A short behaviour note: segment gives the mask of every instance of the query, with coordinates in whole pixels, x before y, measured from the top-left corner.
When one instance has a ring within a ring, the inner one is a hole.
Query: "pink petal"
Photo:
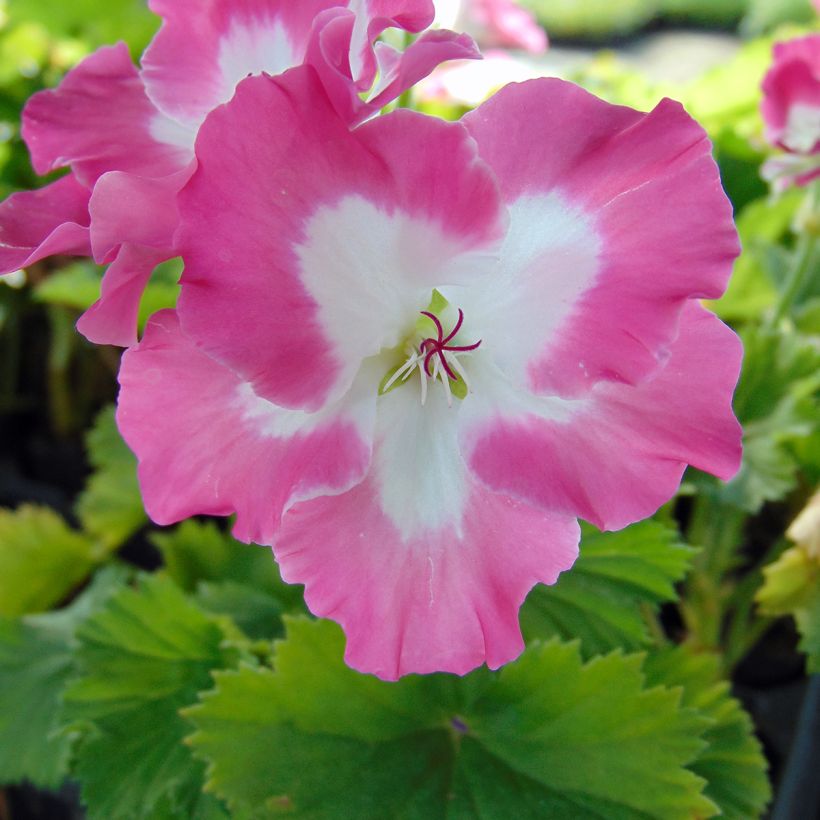
[[[10,195],[0,206],[0,272],[7,273],[20,269],[48,256],[57,254],[76,255],[91,255],[88,226],[89,222],[88,204],[89,191],[78,183],[74,176],[70,174],[38,190],[20,192]]]
[[[142,76],[149,95],[159,109],[195,129],[213,108],[231,98],[238,83],[248,75],[261,73],[278,74],[302,62],[315,16],[324,10],[343,5],[333,0],[230,0],[150,0],[150,8],[164,18],[163,25],[142,58]]]
[[[448,408],[441,390],[432,390],[424,407],[411,384],[380,397],[373,465],[366,481],[344,494],[295,505],[285,516],[281,535],[273,544],[285,581],[305,584],[305,599],[313,613],[338,621],[347,633],[346,662],[355,668],[391,680],[405,674],[445,671],[463,674],[485,662],[493,669],[515,658],[524,648],[516,614],[527,593],[536,582],[554,583],[559,573],[569,568],[577,556],[578,528],[571,516],[544,512],[508,496],[487,491],[465,470],[457,445],[457,407]]]
[[[502,254],[502,274],[484,292],[484,309],[497,351],[520,380],[545,393],[581,395],[600,379],[636,383],[662,365],[677,331],[678,318],[686,298],[719,296],[725,287],[738,246],[730,205],[722,189],[705,133],[677,104],[665,99],[650,115],[610,105],[571,84],[548,78],[506,87],[464,119],[479,144],[479,152],[497,174],[511,213],[511,231]]]
[[[373,51],[373,44],[386,29],[394,27],[413,33],[421,32],[433,23],[435,15],[434,3],[430,0],[351,0],[348,4],[355,14],[355,25],[351,35],[349,60],[352,78],[366,88],[370,88],[376,78],[378,66]]]
[[[279,529],[281,516],[290,504],[319,494],[345,491],[362,479],[369,463],[372,420],[375,410],[375,392],[354,387],[344,405],[317,416],[284,410],[256,397],[248,384],[207,356],[180,331],[175,311],[165,310],[150,319],[141,343],[124,354],[120,374],[121,389],[117,417],[121,432],[139,460],[139,478],[147,513],[159,524],[169,524],[196,514],[237,515],[233,533],[239,540],[270,544]]]
[[[393,56],[390,62],[392,66],[391,71],[385,71],[384,53],[388,47],[384,44],[377,44],[377,50],[382,68],[382,75],[375,96],[367,102],[366,110],[371,114],[376,112],[427,76],[441,63],[452,60],[477,60],[482,58],[474,41],[467,35],[444,30],[426,32],[408,47],[403,53]]]
[[[173,255],[167,251],[126,243],[120,247],[116,257],[105,273],[102,281],[100,298],[79,318],[76,329],[92,343],[127,347],[136,343],[139,306],[145,288],[155,267]]]
[[[39,92],[31,98],[24,109],[22,133],[31,153],[34,167],[38,173],[45,174],[56,168],[71,165],[79,181],[90,186],[104,172],[117,170],[150,176],[164,176],[185,167],[191,158],[191,150],[173,142],[173,128],[155,108],[148,98],[125,45],[121,43],[114,46],[101,48],[68,73],[57,89]]]
[[[585,399],[566,403],[564,418],[553,412],[512,412],[501,404],[491,414],[478,412],[463,428],[463,442],[470,466],[489,488],[524,499],[545,509],[577,515],[604,529],[617,529],[651,514],[675,494],[687,463],[728,480],[740,466],[741,430],[731,410],[732,394],[740,368],[742,348],[735,334],[692,300],[682,312],[679,335],[672,345],[668,362],[656,376],[636,386],[602,382]],[[472,400],[480,395],[478,388],[464,411],[480,410]]]
[[[494,248],[505,227],[492,174],[475,155],[475,146],[461,126],[403,111],[376,119],[353,132],[338,118],[311,68],[299,68],[280,78],[252,77],[241,84],[233,101],[212,113],[201,129],[197,151],[201,166],[180,196],[181,227],[178,241],[186,264],[179,309],[183,327],[203,348],[251,382],[259,395],[289,406],[316,408],[348,386],[362,359],[401,342],[436,285],[473,280],[481,263],[479,256]]]
[[[110,261],[122,243],[139,244],[156,249],[173,250],[173,239],[178,225],[179,217],[176,200],[178,193],[193,173],[195,166],[193,162],[181,170],[164,177],[152,178],[116,171],[103,174],[96,183],[90,202],[91,224],[91,241],[95,259],[101,262]]]

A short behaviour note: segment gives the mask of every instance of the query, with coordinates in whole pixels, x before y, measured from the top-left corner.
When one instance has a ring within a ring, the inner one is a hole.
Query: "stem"
[[[807,278],[816,266],[816,255],[818,244],[818,237],[808,232],[800,235],[793,257],[792,264],[786,277],[784,289],[781,293],[774,311],[766,324],[767,329],[775,329],[783,319],[789,313],[795,299],[803,288]]]
[[[737,546],[740,542],[745,521],[745,513],[702,494],[696,500],[688,533],[688,542],[703,549],[695,559],[694,567],[686,583],[686,590],[682,600],[681,610],[692,639],[701,647],[712,650],[721,650],[725,617],[730,590],[726,582],[726,576],[735,563]]]
[[[73,428],[73,407],[69,371],[75,343],[74,324],[71,314],[63,306],[51,305],[48,310],[51,336],[48,360],[48,384],[49,406],[52,428],[57,437],[64,437],[70,434]]]

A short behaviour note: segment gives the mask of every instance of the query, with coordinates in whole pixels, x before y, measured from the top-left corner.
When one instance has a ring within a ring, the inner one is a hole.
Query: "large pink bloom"
[[[763,81],[763,99],[761,109],[766,128],[766,137],[771,143],[785,152],[767,162],[763,170],[764,175],[779,187],[794,183],[803,184],[820,175],[820,35],[810,35],[774,45],[773,62]]]
[[[238,82],[251,74],[278,73],[307,61],[315,68],[338,113],[352,125],[369,117],[444,60],[478,56],[471,38],[449,32],[427,32],[402,53],[373,42],[389,26],[417,33],[433,22],[433,0],[204,0],[151,0],[150,7],[163,17],[163,26],[146,51],[138,72],[123,44],[98,50],[70,72],[57,89],[34,94],[23,112],[23,133],[38,174],[69,166],[75,182],[47,188],[37,197],[45,212],[28,220],[23,199],[10,200],[0,211],[0,228],[7,246],[15,249],[0,260],[2,273],[54,253],[92,253],[98,263],[114,263],[106,274],[100,299],[77,325],[91,341],[127,345],[136,341],[136,315],[142,291],[156,263],[177,254],[174,237],[178,222],[176,196],[195,168],[193,148],[199,126],[212,109],[230,99]],[[85,229],[85,244],[78,242],[77,225]]]
[[[728,479],[738,467],[741,435],[730,405],[742,353],[736,336],[696,301],[722,293],[738,247],[729,209],[704,133],[675,102],[664,101],[649,115],[610,105],[561,80],[539,80],[506,88],[460,123],[448,123],[402,110],[349,130],[309,67],[276,78],[244,80],[232,102],[210,115],[198,138],[199,168],[180,198],[180,245],[186,265],[179,308],[154,317],[142,342],[124,355],[118,422],[136,455],[146,508],[156,521],[167,524],[196,513],[236,514],[236,537],[272,545],[286,581],[303,583],[311,611],[343,624],[351,666],[390,679],[412,672],[465,672],[483,662],[494,668],[514,658],[523,648],[516,612],[533,583],[552,583],[577,557],[577,516],[614,529],[651,514],[674,494],[686,463]]]

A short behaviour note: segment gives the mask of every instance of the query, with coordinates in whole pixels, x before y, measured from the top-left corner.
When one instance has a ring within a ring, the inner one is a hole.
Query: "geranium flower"
[[[134,67],[124,44],[102,48],[72,69],[57,89],[35,94],[24,109],[23,130],[35,170],[41,174],[69,166],[74,180],[55,183],[36,193],[15,194],[0,207],[0,270],[6,273],[55,253],[91,255],[100,263],[113,263],[104,277],[101,298],[81,319],[77,327],[93,342],[129,345],[136,340],[136,317],[140,296],[156,264],[177,254],[173,239],[177,224],[176,195],[195,168],[193,145],[200,125],[210,110],[230,99],[237,83],[250,74],[279,72],[306,61],[314,66],[340,115],[353,124],[369,117],[444,60],[479,56],[470,37],[439,31],[424,33],[402,53],[374,41],[388,26],[419,33],[434,20],[433,0],[246,0],[152,0],[149,7],[164,18],[162,27],[143,56],[141,72]]]
[[[768,160],[763,166],[763,175],[780,189],[792,184],[804,185],[820,174],[820,35],[810,35],[774,45],[773,62],[763,81],[762,113],[766,127],[766,137],[774,145],[785,152]]]
[[[576,559],[579,516],[604,528],[618,528],[652,513],[675,493],[687,462],[726,478],[738,468],[741,433],[729,406],[742,355],[735,335],[696,302],[722,293],[739,247],[705,132],[668,99],[648,115],[610,105],[566,82],[545,79],[508,87],[456,124],[400,110],[349,131],[313,71],[305,66],[278,78],[249,78],[231,102],[210,114],[196,142],[200,166],[180,198],[180,246],[185,264],[178,310],[156,314],[138,345],[124,354],[118,414],[119,427],[140,461],[139,474],[146,510],[162,525],[199,513],[236,516],[235,537],[272,546],[286,581],[303,584],[311,611],[339,622],[347,634],[346,662],[388,680],[412,672],[465,672],[484,662],[494,669],[514,658],[523,647],[516,611],[535,582],[552,583]]]
[[[533,14],[513,0],[440,0],[437,4],[437,15],[436,20],[440,26],[468,32],[483,46],[492,47],[506,47],[522,49],[535,54],[543,53],[547,47],[548,41],[545,31],[537,22]]]

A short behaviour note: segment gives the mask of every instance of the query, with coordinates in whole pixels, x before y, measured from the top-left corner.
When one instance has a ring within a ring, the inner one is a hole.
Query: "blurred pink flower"
[[[794,184],[805,184],[820,174],[820,35],[810,35],[774,45],[773,62],[763,81],[763,99],[761,108],[768,140],[783,152],[767,161],[763,168],[763,175],[779,188]]]
[[[532,13],[526,10],[513,0],[438,0],[437,22],[444,27],[467,32],[477,39],[481,46],[519,48],[536,54],[545,52],[548,42],[545,31],[537,22]]]
[[[235,537],[272,546],[286,581],[303,584],[310,610],[344,626],[349,665],[387,679],[440,670],[463,673],[484,662],[496,669],[524,648],[516,612],[536,582],[552,583],[576,559],[579,516],[604,528],[618,528],[651,514],[675,493],[687,463],[728,479],[739,466],[741,432],[730,407],[742,351],[735,335],[697,302],[721,295],[738,249],[729,203],[723,193],[708,138],[679,105],[666,99],[649,115],[607,104],[568,82],[546,79],[508,86],[457,124],[399,109],[350,131],[309,65],[277,78],[255,77],[242,81],[233,100],[210,114],[196,140],[199,166],[180,197],[179,245],[185,264],[178,310],[161,312],[150,321],[143,340],[123,358],[118,424],[136,454],[146,510],[163,525],[197,514],[236,515]]]

